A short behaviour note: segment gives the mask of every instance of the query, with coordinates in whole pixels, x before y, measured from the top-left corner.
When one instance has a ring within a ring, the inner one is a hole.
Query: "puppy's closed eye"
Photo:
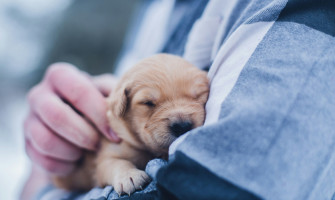
[[[153,108],[157,105],[151,100],[146,100],[140,103],[150,108]]]
[[[89,189],[95,186],[101,186],[112,185],[117,193],[121,194],[125,193],[130,194],[146,185],[150,180],[149,176],[143,171],[148,161],[154,158],[159,157],[167,158],[170,144],[178,137],[194,128],[201,126],[205,118],[205,104],[208,98],[209,86],[208,78],[206,73],[199,70],[191,64],[179,57],[165,54],[160,54],[148,58],[140,62],[124,75],[120,80],[116,87],[108,98],[109,108],[107,113],[110,126],[119,136],[123,141],[119,143],[112,143],[107,139],[102,137],[100,150],[96,153],[87,152],[85,155],[85,161],[81,167],[68,177],[59,177],[60,186],[64,188],[76,188],[82,190]]]

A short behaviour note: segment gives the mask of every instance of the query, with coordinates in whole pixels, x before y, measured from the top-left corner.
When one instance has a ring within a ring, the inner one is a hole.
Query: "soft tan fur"
[[[119,136],[122,140],[120,144],[112,143],[103,138],[101,148],[96,154],[88,152],[83,163],[74,173],[66,177],[54,177],[54,183],[58,186],[66,189],[85,190],[89,189],[95,186],[101,186],[112,185],[117,193],[121,194],[125,193],[130,194],[140,189],[151,180],[143,170],[148,161],[156,157],[167,158],[169,145],[176,139],[169,128],[172,123],[180,121],[191,121],[193,124],[192,129],[202,125],[204,120],[205,112],[204,106],[207,100],[209,90],[207,77],[206,73],[196,68],[189,63],[179,57],[166,54],[158,54],[140,62],[124,75],[113,92],[108,99],[109,103],[109,110],[107,114],[112,128]]]

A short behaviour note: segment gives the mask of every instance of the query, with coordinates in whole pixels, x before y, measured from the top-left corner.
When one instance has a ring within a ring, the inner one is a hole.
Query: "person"
[[[202,69],[209,69],[208,75],[210,79],[210,94],[206,107],[206,118],[204,126],[186,133],[171,145],[169,161],[155,173],[155,194],[142,192],[138,199],[152,198],[169,199],[335,199],[334,147],[335,137],[334,127],[335,115],[335,67],[335,3],[330,0],[319,1],[285,0],[224,1],[220,0],[210,0],[206,6],[202,16],[194,23],[184,47],[183,57]],[[89,193],[100,199],[118,199],[113,195],[111,187],[105,190],[89,192],[77,199],[89,199]],[[165,46],[173,45],[178,37],[170,37]],[[109,191],[106,197],[103,191]]]
[[[33,164],[31,173],[21,195],[21,199],[30,199],[38,194],[41,189],[50,186],[50,174],[65,175],[71,172],[82,155],[83,150],[95,151],[99,148],[98,137],[100,132],[112,142],[120,142],[119,138],[108,125],[106,115],[106,105],[104,97],[110,94],[117,81],[117,78],[138,61],[160,51],[181,55],[189,32],[195,20],[199,18],[208,0],[190,1],[155,0],[144,2],[137,12],[124,46],[118,65],[123,67],[117,68],[116,75],[106,74],[98,76],[91,76],[68,63],[56,63],[49,66],[42,81],[29,91],[28,98],[30,109],[25,121],[24,128],[26,151]],[[168,39],[178,37],[178,43],[168,46],[163,45]],[[179,23],[184,18],[189,19],[185,22]],[[185,33],[180,36],[174,32],[178,29],[178,34]]]

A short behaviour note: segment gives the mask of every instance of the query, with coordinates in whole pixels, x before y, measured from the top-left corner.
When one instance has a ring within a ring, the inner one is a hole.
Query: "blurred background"
[[[39,82],[44,73],[47,66],[51,63],[61,61],[69,62],[92,74],[98,74],[112,72],[122,47],[126,32],[137,8],[145,0],[59,0],[55,1],[35,0],[0,0],[0,129],[0,199],[8,200],[17,199],[30,169],[30,164],[24,150],[23,133],[23,121],[28,109],[25,96],[28,90],[34,85]]]

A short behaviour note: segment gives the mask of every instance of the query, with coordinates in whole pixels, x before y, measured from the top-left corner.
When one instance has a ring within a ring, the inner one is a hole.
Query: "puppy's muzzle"
[[[178,137],[192,129],[194,124],[193,125],[192,121],[188,121],[180,120],[181,121],[177,121],[170,124],[168,128],[169,128],[169,129],[172,134],[173,135],[177,137]]]

